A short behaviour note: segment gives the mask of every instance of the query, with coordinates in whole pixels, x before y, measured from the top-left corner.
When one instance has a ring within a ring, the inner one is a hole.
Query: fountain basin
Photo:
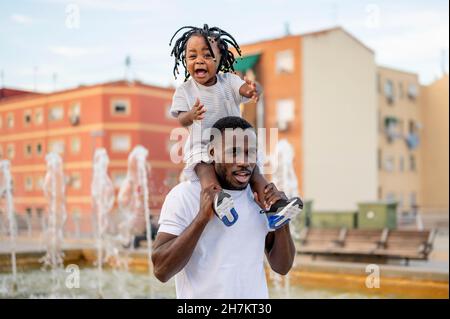
[[[365,264],[347,263],[313,262],[302,261],[298,257],[295,264],[289,275],[288,284],[285,277],[280,277],[279,283],[274,283],[270,278],[267,268],[270,298],[414,298],[448,298],[448,273],[434,273],[412,270],[405,267],[383,266],[380,288],[372,289],[366,287],[365,283],[366,279]],[[11,278],[10,269],[10,259],[8,254],[0,254],[0,298],[98,298],[95,284],[98,273],[92,266],[97,257],[95,249],[87,248],[83,249],[65,249],[65,265],[74,264],[80,268],[80,288],[69,289],[63,286],[56,290],[51,288],[50,272],[44,272],[40,270],[41,264],[39,260],[44,252],[19,252],[17,256],[18,282],[18,290],[15,295],[8,292],[8,282]],[[104,298],[149,298],[147,254],[145,250],[138,250],[130,253],[130,261],[129,265],[131,272],[116,271],[105,265],[104,277]],[[167,283],[162,283],[152,276],[151,281],[153,298],[176,298],[173,278]],[[65,277],[69,274],[62,272],[63,282]]]

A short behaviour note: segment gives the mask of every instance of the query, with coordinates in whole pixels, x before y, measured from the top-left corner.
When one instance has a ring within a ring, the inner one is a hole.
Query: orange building
[[[66,230],[78,233],[90,233],[92,229],[91,198],[90,193],[93,155],[96,148],[104,146],[110,158],[109,173],[117,189],[126,175],[128,153],[139,143],[149,150],[150,178],[150,205],[153,214],[158,214],[167,191],[176,184],[183,164],[173,164],[169,159],[170,131],[179,124],[170,117],[169,110],[174,89],[152,86],[137,82],[118,81],[103,84],[88,86],[46,94],[37,94],[23,91],[3,89],[0,101],[0,159],[10,159],[13,178],[14,205],[19,218],[19,227],[26,227],[32,223],[34,227],[39,228],[46,210],[46,204],[42,190],[43,179],[46,171],[45,155],[52,150],[61,154],[64,164],[64,172],[67,180],[66,199],[68,217]]]
[[[262,100],[255,109],[245,106],[243,112],[244,116],[259,127],[278,128],[280,139],[286,139],[294,149],[294,168],[297,176],[300,194],[306,199],[313,199],[315,210],[355,210],[358,202],[376,200],[377,192],[377,174],[376,151],[377,146],[376,123],[377,102],[376,97],[376,66],[373,51],[342,28],[338,27],[311,33],[296,35],[288,35],[279,38],[241,45],[243,59],[237,59],[235,70],[254,78],[263,87]]]

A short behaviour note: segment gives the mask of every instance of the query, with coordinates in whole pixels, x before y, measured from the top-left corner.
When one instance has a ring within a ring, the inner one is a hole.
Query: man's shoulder
[[[199,181],[183,181],[185,182],[181,182],[171,189],[167,195],[165,200],[175,200],[178,198],[180,199],[185,197],[186,195],[200,193],[201,188],[200,185]]]

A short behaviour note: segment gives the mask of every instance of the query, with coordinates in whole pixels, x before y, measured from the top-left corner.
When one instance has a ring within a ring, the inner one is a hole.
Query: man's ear
[[[209,163],[212,163],[214,160],[214,148],[213,143],[210,142],[207,147],[207,154],[209,158]]]

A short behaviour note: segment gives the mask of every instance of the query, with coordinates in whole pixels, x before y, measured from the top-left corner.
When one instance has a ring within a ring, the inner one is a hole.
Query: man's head
[[[255,132],[252,126],[245,120],[239,117],[230,116],[219,120],[211,127],[211,142],[210,153],[213,158],[216,174],[221,185],[225,188],[238,190],[246,188],[256,166],[257,140]]]

